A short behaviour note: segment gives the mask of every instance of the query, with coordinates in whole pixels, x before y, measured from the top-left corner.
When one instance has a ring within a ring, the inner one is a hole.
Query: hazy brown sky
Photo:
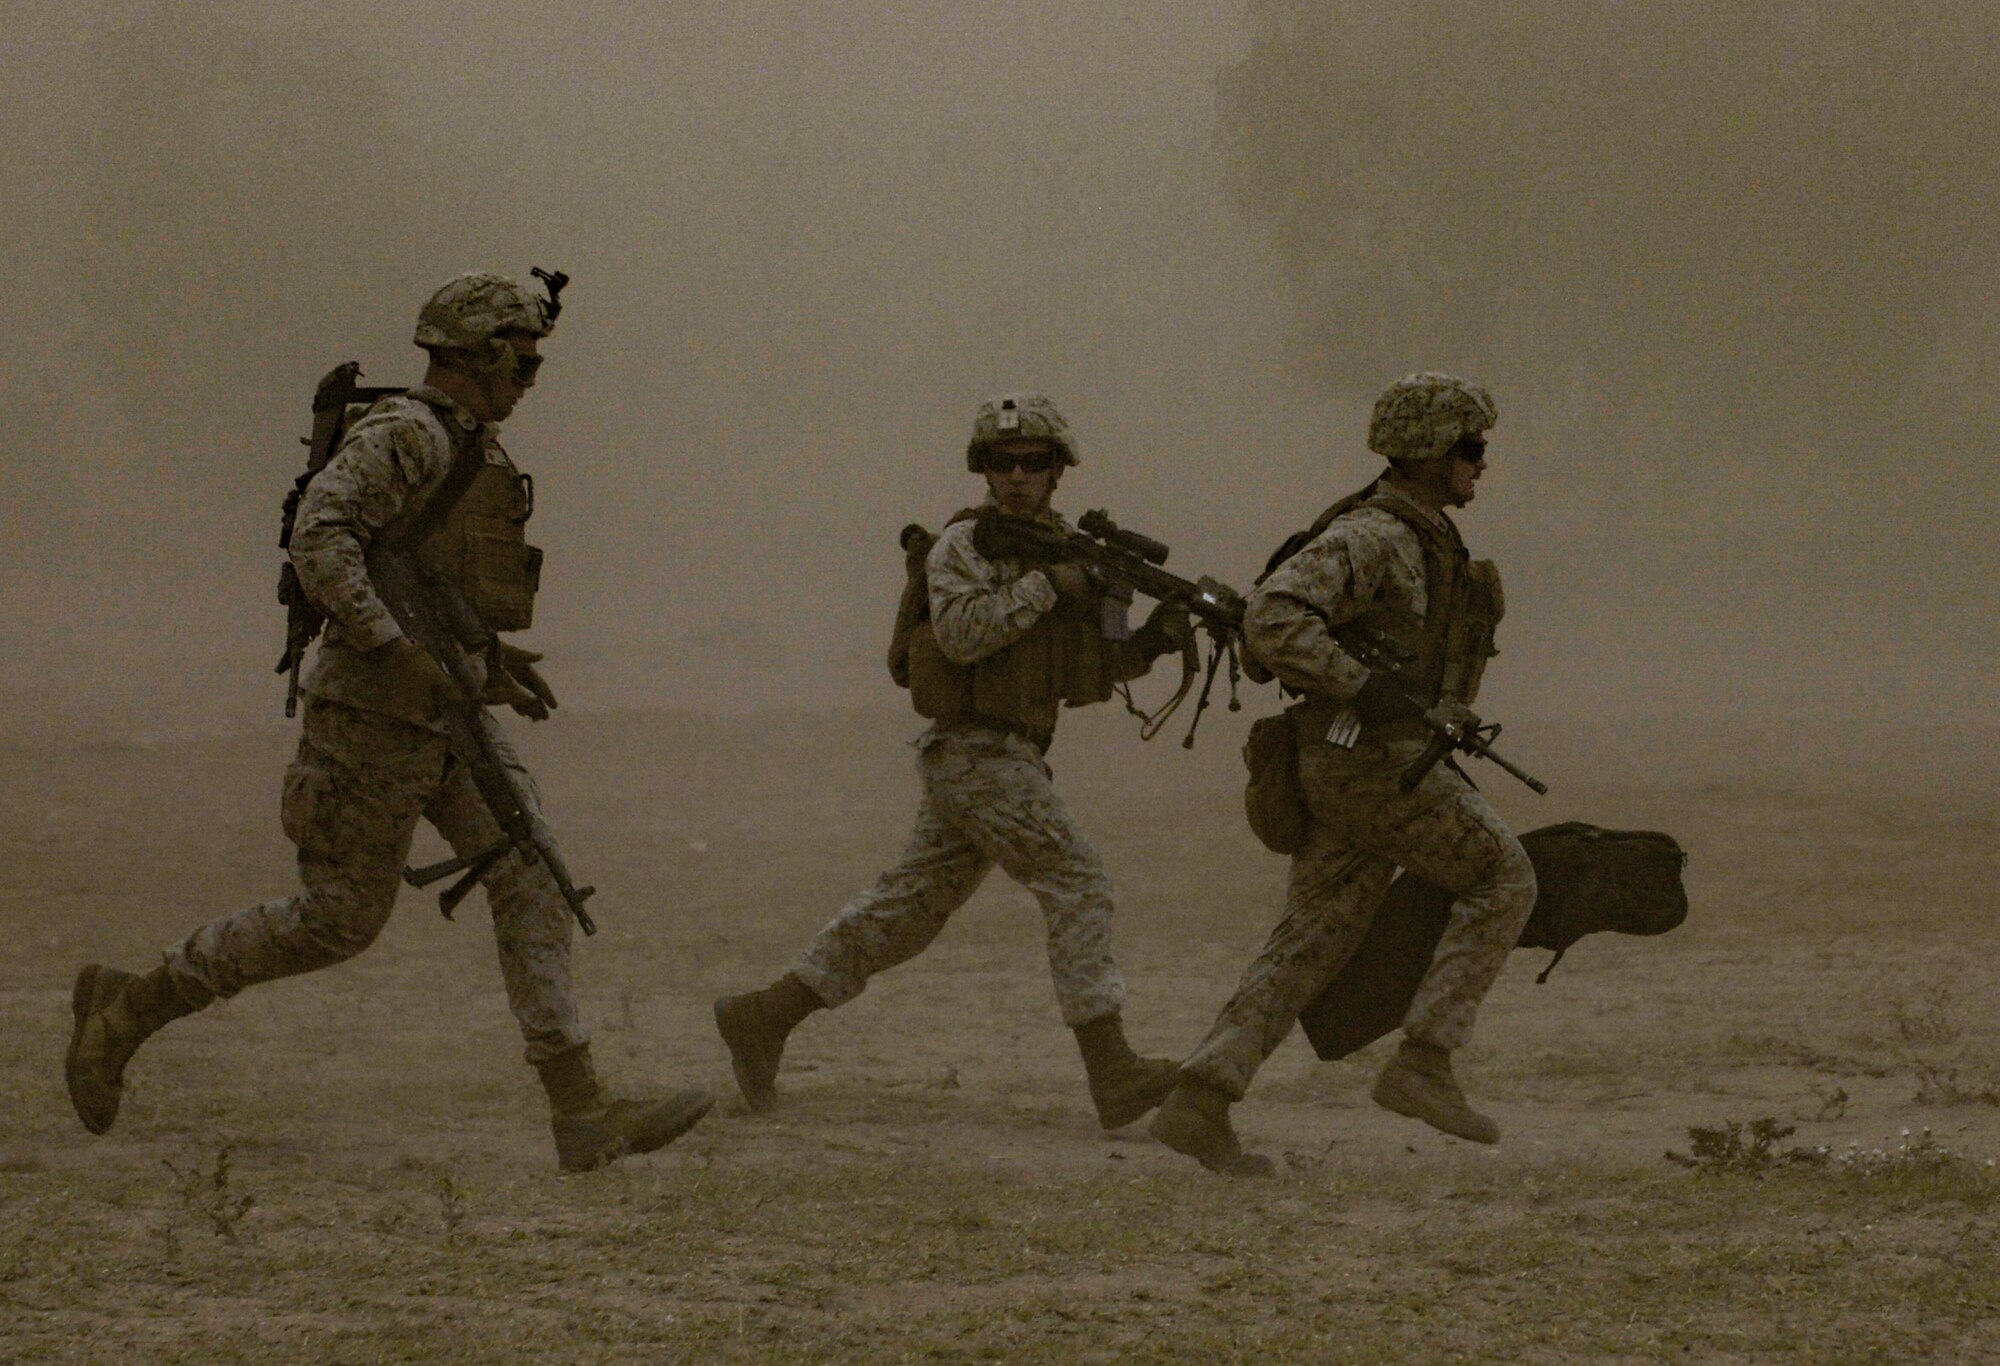
[[[5,37],[5,245],[27,335],[0,373],[8,734],[84,723],[144,734],[276,719],[275,521],[317,376],[352,357],[379,383],[415,376],[408,328],[424,295],[460,269],[562,267],[575,277],[542,383],[509,427],[509,447],[537,477],[548,566],[536,640],[573,705],[747,706],[878,699],[904,521],[938,521],[975,492],[959,454],[976,400],[1001,387],[1046,387],[1071,414],[1085,449],[1061,502],[1099,506],[1174,543],[1176,566],[1246,582],[1269,545],[1373,470],[1361,442],[1368,398],[1403,370],[1459,366],[1490,384],[1503,412],[1486,487],[1462,524],[1508,574],[1509,613],[1489,700],[1524,736],[1579,725],[1630,761],[1645,748],[1618,737],[1700,718],[1765,734],[1782,722],[1961,768],[1996,749],[1987,705],[2000,612],[1995,536],[2000,187],[2000,12],[1988,5],[1735,4],[981,4],[401,4],[94,6],[30,0]]]

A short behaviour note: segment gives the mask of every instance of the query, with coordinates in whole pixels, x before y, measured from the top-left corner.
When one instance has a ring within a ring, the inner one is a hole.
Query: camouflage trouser
[[[168,950],[165,961],[175,985],[191,1004],[234,995],[247,986],[326,967],[350,958],[372,944],[392,911],[418,819],[426,817],[460,855],[478,852],[499,840],[500,832],[464,769],[449,757],[445,736],[391,717],[308,698],[297,756],[285,774],[282,803],[283,830],[296,846],[303,892],[214,920]],[[484,878],[508,1001],[523,1033],[531,1063],[565,1052],[588,1040],[577,1014],[570,964],[570,925],[566,906],[544,866],[508,854]],[[510,746],[506,760],[519,767]]]
[[[1111,889],[1097,853],[1051,786],[1049,771],[1036,749],[1023,739],[982,728],[933,729],[920,744],[919,769],[924,791],[911,838],[899,862],[853,900],[810,943],[791,970],[831,1007],[858,996],[870,976],[915,956],[933,941],[953,913],[968,900],[995,863],[1038,898],[1046,919],[1048,957],[1063,1018],[1071,1027],[1120,1011],[1125,989],[1110,952]]]
[[[1285,912],[1184,1071],[1240,1099],[1263,1060],[1283,1041],[1297,1017],[1357,949],[1398,865],[1455,893],[1451,919],[1402,1025],[1410,1038],[1450,1050],[1465,1042],[1479,1004],[1499,973],[1535,905],[1534,869],[1521,845],[1479,794],[1456,772],[1440,763],[1412,793],[1399,790],[1398,777],[1422,746],[1417,741],[1385,744],[1364,739],[1352,752],[1323,744],[1301,748],[1301,777],[1311,817],[1305,844],[1293,858]]]

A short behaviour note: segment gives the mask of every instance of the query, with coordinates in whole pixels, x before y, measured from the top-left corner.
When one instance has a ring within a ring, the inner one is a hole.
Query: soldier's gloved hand
[[[1364,723],[1376,724],[1422,716],[1425,710],[1411,697],[1406,685],[1392,669],[1378,669],[1371,672],[1349,704]]]
[[[1183,651],[1194,638],[1194,624],[1184,605],[1162,601],[1156,604],[1134,636],[1149,658],[1157,658],[1165,654]]]
[[[492,705],[506,705],[532,720],[544,720],[559,704],[551,687],[534,666],[544,655],[496,639],[483,700]]]
[[[445,671],[427,652],[406,636],[398,636],[378,647],[395,690],[419,707],[463,700],[459,690]],[[476,656],[470,660],[476,674],[484,672]]]
[[[1081,565],[1069,562],[1063,562],[1046,567],[1043,571],[1060,599],[1080,598],[1094,591],[1094,583],[1090,575]]]

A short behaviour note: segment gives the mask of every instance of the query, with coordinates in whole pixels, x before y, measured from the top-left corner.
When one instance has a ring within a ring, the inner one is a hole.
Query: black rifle
[[[978,544],[1041,565],[1066,562],[1082,565],[1105,598],[1107,638],[1123,638],[1124,614],[1135,592],[1186,609],[1210,636],[1211,645],[1204,684],[1183,747],[1191,749],[1202,712],[1206,709],[1219,664],[1227,657],[1231,688],[1230,711],[1241,710],[1235,694],[1239,670],[1237,646],[1242,634],[1245,600],[1233,588],[1209,576],[1190,581],[1162,568],[1171,551],[1164,542],[1120,527],[1102,510],[1091,510],[1079,518],[1075,529],[988,511],[982,512]],[[1149,740],[1185,697],[1200,666],[1199,648],[1191,636],[1183,645],[1183,681],[1173,698],[1150,717],[1137,711],[1127,694],[1126,705],[1145,721],[1141,736]]]
[[[1454,750],[1490,761],[1537,793],[1546,795],[1547,785],[1492,750],[1491,742],[1503,729],[1498,723],[1488,724],[1462,703],[1447,699],[1426,707],[1405,687],[1405,696],[1430,734],[1426,746],[1398,778],[1403,791],[1413,790],[1437,763]],[[1409,655],[1376,638],[1351,629],[1334,632],[1338,646],[1370,669],[1401,681],[1400,669],[1409,663]],[[1361,720],[1350,705],[1337,712],[1326,734],[1327,742],[1351,749],[1361,733]]]
[[[584,904],[595,888],[575,886],[554,836],[518,773],[504,762],[499,727],[482,702],[483,680],[467,652],[483,650],[492,638],[446,574],[435,570],[419,549],[401,550],[377,546],[368,555],[369,576],[380,598],[405,635],[435,661],[449,679],[459,698],[446,703],[443,716],[453,755],[464,765],[503,835],[488,849],[420,868],[404,868],[407,883],[420,888],[457,872],[465,874],[440,895],[440,908],[448,919],[459,902],[499,859],[514,851],[530,864],[538,859],[546,866],[580,928],[589,936],[597,929]]]
[[[337,448],[346,428],[346,410],[352,403],[369,403],[405,391],[395,387],[362,387],[356,383],[362,372],[358,362],[350,361],[335,367],[319,383],[314,394],[312,435],[299,439],[309,450],[307,466],[283,501],[279,549],[289,551],[300,500],[307,485],[325,467]],[[287,610],[286,645],[274,672],[289,675],[285,709],[286,717],[296,716],[302,658],[323,628],[326,618],[305,594],[289,557],[282,567],[277,599]]]

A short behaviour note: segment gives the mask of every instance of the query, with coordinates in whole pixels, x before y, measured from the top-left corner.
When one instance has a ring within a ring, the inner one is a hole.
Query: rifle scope
[[[1078,527],[1086,535],[1132,553],[1157,567],[1165,564],[1171,549],[1163,542],[1136,532],[1122,529],[1101,509],[1086,512],[1079,520]]]

